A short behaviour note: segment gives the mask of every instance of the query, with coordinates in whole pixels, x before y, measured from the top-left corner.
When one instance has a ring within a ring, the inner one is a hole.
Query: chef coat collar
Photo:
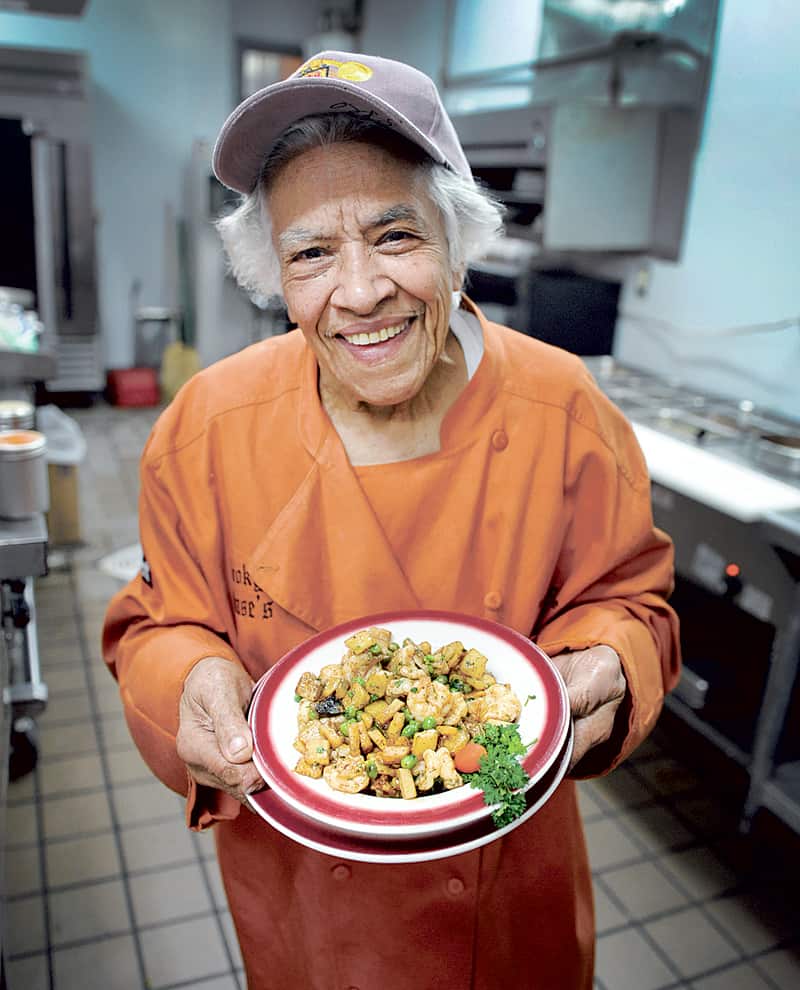
[[[310,348],[305,349],[298,409],[298,429],[301,440],[314,460],[308,474],[271,526],[252,557],[258,582],[278,605],[314,630],[326,629],[369,612],[416,610],[422,607],[359,482],[342,443],[319,398],[317,383],[317,362]],[[486,429],[483,419],[499,385],[498,370],[501,364],[501,339],[468,299],[466,304],[480,320],[486,348],[479,367],[445,417],[441,431],[442,453],[475,442]]]

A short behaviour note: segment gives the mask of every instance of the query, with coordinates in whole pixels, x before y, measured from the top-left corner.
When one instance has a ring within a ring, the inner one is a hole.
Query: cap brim
[[[213,169],[218,179],[229,188],[247,194],[256,186],[265,159],[276,140],[292,123],[312,114],[350,112],[360,114],[403,135],[421,148],[435,161],[453,168],[453,164],[445,160],[436,146],[409,120],[380,98],[347,81],[328,78],[294,78],[276,83],[254,94],[242,103],[226,120],[217,139],[212,156]]]

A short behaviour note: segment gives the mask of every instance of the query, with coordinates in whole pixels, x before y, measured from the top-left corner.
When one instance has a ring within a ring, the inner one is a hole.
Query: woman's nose
[[[365,250],[343,251],[337,275],[337,284],[331,296],[331,303],[339,309],[344,309],[363,315],[369,314],[385,299],[394,293],[395,287],[391,278],[381,272],[377,263]]]

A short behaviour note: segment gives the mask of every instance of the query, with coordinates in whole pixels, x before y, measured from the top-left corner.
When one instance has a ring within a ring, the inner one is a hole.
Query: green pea
[[[389,644],[389,650],[393,652],[399,649],[399,644],[393,641]]]
[[[370,647],[370,652],[374,655],[379,655],[382,651],[382,647],[377,643]]]
[[[349,727],[353,724],[355,724],[355,720],[351,719],[344,722],[340,725],[339,730],[340,734],[346,738],[350,737],[349,736]]]
[[[345,709],[345,715],[347,719],[352,720],[356,717],[356,710],[355,706],[347,706]]]
[[[362,677],[357,677],[354,682],[362,686],[365,686],[365,679]]]
[[[412,687],[411,689],[411,693],[418,693],[418,690],[420,690],[416,687]]]
[[[366,765],[366,770],[368,775],[371,779],[375,779],[378,774],[378,770],[377,766],[375,762],[370,761]]]
[[[315,709],[311,707],[307,714],[309,720],[318,720],[319,716]]]
[[[422,724],[422,728],[425,730],[429,730],[437,727],[437,719],[433,716],[428,716],[423,719]]]
[[[299,703],[302,699],[301,695],[295,693],[294,697],[294,701]]]
[[[408,723],[402,730],[401,735],[410,738],[419,730],[419,726],[418,722],[412,719]]]
[[[448,680],[447,676],[443,675],[440,675],[436,677],[436,682],[448,685]]]
[[[412,754],[408,754],[401,759],[401,768],[411,769],[417,764],[418,760],[416,756]]]
[[[434,654],[426,654],[425,657],[425,661],[429,663],[433,662],[437,659],[436,658]]]
[[[373,702],[379,700],[380,696],[376,694],[371,694],[370,697],[370,702]]]

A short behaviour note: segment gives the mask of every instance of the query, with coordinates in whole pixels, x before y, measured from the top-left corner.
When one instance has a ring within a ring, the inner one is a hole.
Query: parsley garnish
[[[496,827],[502,828],[522,815],[526,807],[525,795],[520,791],[531,778],[515,757],[525,754],[527,747],[522,742],[516,725],[506,725],[486,724],[481,735],[475,737],[475,741],[487,748],[487,754],[481,758],[479,771],[463,775],[472,787],[483,790],[485,804],[498,806],[492,814],[492,819]]]

